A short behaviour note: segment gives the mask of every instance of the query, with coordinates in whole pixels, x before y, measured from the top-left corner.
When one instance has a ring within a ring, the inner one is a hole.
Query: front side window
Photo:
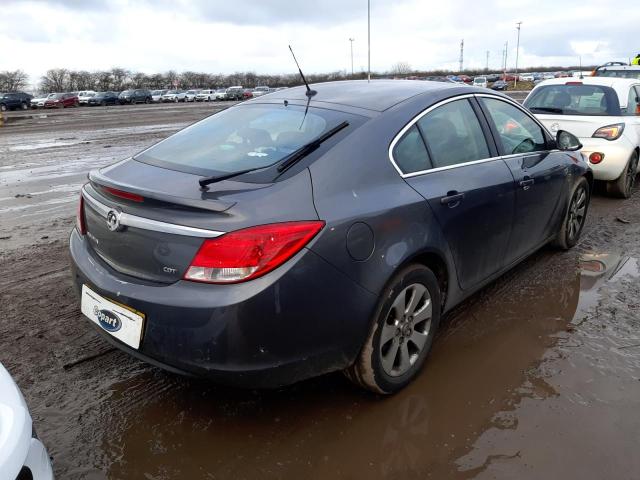
[[[417,123],[422,132],[429,151],[434,168],[443,167],[489,158],[490,154],[485,137],[477,117],[468,100],[464,99],[450,102],[433,110],[421,118]]]
[[[515,154],[547,150],[545,136],[543,130],[535,121],[521,110],[510,104],[504,101],[482,97],[482,101],[488,111],[490,119],[499,135],[499,139],[502,145],[504,154]]]
[[[310,107],[305,116],[305,107],[290,105],[244,105],[237,107],[233,107],[211,116],[177,133],[135,156],[136,160],[158,166],[200,175],[214,175],[234,172],[246,169],[267,167],[280,161],[299,148],[314,140],[327,131],[347,120],[352,128],[362,123],[361,117],[341,112]]]
[[[414,124],[401,138],[396,144],[393,150],[392,156],[396,164],[404,174],[412,173],[426,170],[431,168],[431,164],[428,153],[420,132]]]

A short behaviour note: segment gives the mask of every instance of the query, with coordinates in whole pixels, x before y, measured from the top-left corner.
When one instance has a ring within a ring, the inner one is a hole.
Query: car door
[[[634,137],[638,145],[640,145],[640,85],[631,86],[628,98],[628,102],[626,110],[626,116],[632,117],[624,122],[629,124],[634,129],[635,133]]]
[[[514,261],[530,253],[555,234],[558,227],[558,220],[564,207],[566,185],[569,168],[566,162],[566,153],[555,150],[555,143],[532,115],[508,100],[495,97],[480,96],[479,99],[494,135],[498,148],[514,177],[516,193],[515,219],[508,249],[509,261]]]
[[[514,187],[513,178],[506,164],[498,157],[485,120],[479,115],[480,111],[472,96],[468,95],[448,100],[427,110],[403,131],[402,137],[392,147],[392,154],[406,181],[425,198],[436,217],[446,238],[454,260],[461,289],[470,289],[500,270],[504,265],[504,252],[508,244],[514,212]]]
[[[12,109],[16,108],[20,106],[20,103],[17,94],[11,93],[5,95],[5,102],[8,109]]]

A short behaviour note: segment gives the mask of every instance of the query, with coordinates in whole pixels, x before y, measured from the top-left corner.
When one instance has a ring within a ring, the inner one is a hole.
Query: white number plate
[[[108,333],[129,346],[135,349],[139,348],[142,335],[144,320],[144,316],[106,299],[93,291],[85,285],[83,285],[81,299],[81,309],[82,313]]]

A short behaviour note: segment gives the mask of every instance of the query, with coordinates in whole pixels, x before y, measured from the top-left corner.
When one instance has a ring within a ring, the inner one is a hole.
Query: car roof
[[[569,83],[574,84],[578,82],[587,85],[593,85],[611,87],[617,94],[621,107],[626,107],[628,100],[629,88],[634,85],[640,85],[640,80],[627,78],[613,77],[590,76],[581,78],[571,77],[560,78],[547,80],[540,83],[533,90],[539,89],[540,87],[552,85],[561,85]]]
[[[354,81],[340,81],[311,84],[310,87],[318,93],[312,97],[313,101],[321,102],[327,104],[334,104],[381,112],[390,108],[397,104],[417,95],[427,92],[439,92],[446,89],[457,89],[462,84],[414,80],[373,80],[369,82],[365,80],[356,80]],[[270,101],[279,99],[293,101],[307,102],[306,86],[300,86],[274,92],[268,95]],[[259,103],[260,99],[249,102]]]

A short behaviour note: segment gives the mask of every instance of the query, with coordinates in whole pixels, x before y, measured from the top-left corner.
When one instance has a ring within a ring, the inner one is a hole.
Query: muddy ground
[[[361,392],[336,373],[276,391],[235,390],[168,374],[115,350],[97,336],[82,315],[71,287],[67,265],[67,237],[79,188],[88,170],[127,156],[184,125],[206,115],[222,105],[198,105],[121,107],[127,111],[74,109],[55,113],[54,117],[19,120],[0,130],[0,360],[13,374],[29,403],[39,434],[53,456],[57,478],[74,479],[365,478],[636,479],[640,477],[640,285],[640,190],[628,201],[612,200],[596,192],[581,244],[568,253],[544,249],[457,308],[444,321],[431,356],[418,380],[399,394],[385,398]]]

